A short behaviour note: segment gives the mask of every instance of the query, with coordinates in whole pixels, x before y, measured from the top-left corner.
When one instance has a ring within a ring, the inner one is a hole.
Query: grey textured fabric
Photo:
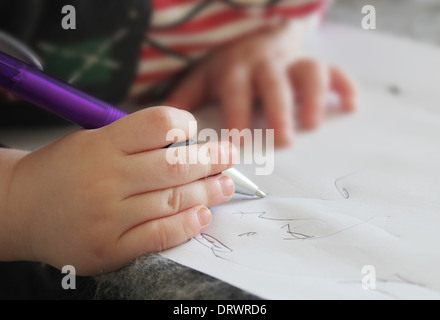
[[[163,257],[158,254],[151,254],[140,257],[128,266],[118,271],[97,277],[95,279],[97,283],[96,299],[159,300],[257,300],[259,298],[219,280],[189,268],[183,266]]]

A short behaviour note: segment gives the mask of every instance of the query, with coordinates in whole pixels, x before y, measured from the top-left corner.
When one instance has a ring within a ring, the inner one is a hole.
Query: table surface
[[[329,14],[329,21],[347,24],[351,26],[361,28],[361,22],[363,17],[362,10],[363,6],[368,5],[372,5],[376,8],[377,24],[377,31],[383,32],[424,42],[434,43],[440,46],[440,0],[335,0]]]

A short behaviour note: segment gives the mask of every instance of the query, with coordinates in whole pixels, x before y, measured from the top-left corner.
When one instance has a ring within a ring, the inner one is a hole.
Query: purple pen
[[[12,57],[0,51],[0,86],[12,93],[42,108],[67,120],[79,125],[84,128],[89,129],[99,128],[107,125],[127,115],[128,114],[100,100],[86,94],[63,82],[51,77],[38,69]]]

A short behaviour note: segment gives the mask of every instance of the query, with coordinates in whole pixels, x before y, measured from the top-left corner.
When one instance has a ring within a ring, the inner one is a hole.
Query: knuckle
[[[273,72],[269,72],[264,80],[265,82],[265,86],[268,91],[271,91],[275,89],[279,88],[281,80],[281,75],[277,73]]]
[[[180,159],[180,157],[176,163],[169,163],[167,164],[168,172],[167,171],[168,177],[174,177],[178,176],[183,179],[186,180],[188,176],[189,176],[191,171],[191,167],[187,160],[188,159]]]
[[[299,68],[305,71],[310,72],[320,72],[325,69],[325,64],[322,62],[309,58],[305,58],[301,60],[298,63]]]
[[[153,241],[154,245],[153,245],[156,252],[162,252],[162,251],[167,249],[169,245],[169,235],[166,228],[165,224],[161,221],[157,221],[154,225],[154,229],[152,233],[153,235]]]
[[[232,80],[238,81],[244,78],[245,78],[247,69],[244,65],[236,64],[226,70],[226,77]]]
[[[256,69],[263,78],[264,76],[264,80],[270,83],[278,82],[285,69],[281,66],[283,65],[278,63],[277,62],[270,59],[264,59],[258,63],[256,67]]]
[[[159,108],[155,108],[150,112],[152,112],[151,116],[153,120],[157,123],[161,123],[162,127],[167,128],[173,128],[175,123],[175,117],[173,113],[172,109],[164,107],[157,107]]]
[[[171,107],[156,107],[152,108],[150,116],[155,123],[160,123],[162,128],[165,130],[169,130],[174,128],[178,126],[177,124],[183,121],[192,121],[190,120],[196,121],[192,114],[188,112],[183,110],[179,110]]]
[[[196,214],[192,209],[178,214],[178,218],[171,223],[159,220],[155,222],[152,228],[153,242],[153,250],[160,252],[182,243],[195,236],[200,230],[200,225]]]
[[[247,76],[246,68],[242,66],[234,66],[227,69],[220,78],[221,87],[221,91],[227,94],[233,95],[241,93],[241,88],[240,84],[244,82]]]
[[[209,142],[202,145],[201,146],[198,150],[197,159],[199,164],[203,165],[203,167],[200,167],[199,170],[203,170],[205,174],[204,177],[205,175],[210,173],[212,164],[216,162],[216,158],[219,153],[220,155],[219,147],[217,142]]]
[[[176,187],[174,187],[169,189],[168,194],[168,199],[167,204],[168,208],[168,212],[172,213],[176,213],[180,211],[182,200],[183,195],[180,189]]]
[[[183,218],[182,225],[183,236],[185,237],[185,241],[194,237],[200,230],[200,224],[197,217],[195,212],[187,212]]]

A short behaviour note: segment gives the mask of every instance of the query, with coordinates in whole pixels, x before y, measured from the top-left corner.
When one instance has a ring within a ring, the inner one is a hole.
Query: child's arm
[[[211,152],[211,161],[206,164],[169,164],[166,159],[167,149],[162,148],[167,145],[166,136],[168,131],[175,128],[183,130],[189,139],[189,122],[195,119],[187,112],[171,108],[159,107],[142,110],[101,129],[77,131],[54,143],[32,153],[0,149],[0,261],[19,260],[41,261],[59,268],[69,264],[74,266],[78,274],[91,275],[118,269],[143,253],[159,251],[181,244],[202,231],[210,222],[211,216],[207,207],[229,200],[234,192],[234,183],[224,175],[211,176],[232,167],[232,162],[221,164],[219,152]],[[230,152],[232,146],[228,143],[211,144],[211,151]],[[201,148],[195,144],[187,149]]]

